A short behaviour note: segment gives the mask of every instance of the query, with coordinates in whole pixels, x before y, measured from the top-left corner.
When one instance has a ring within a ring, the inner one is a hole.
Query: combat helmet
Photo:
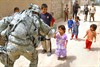
[[[32,10],[30,11],[36,12],[40,14],[40,10],[41,11],[39,6],[35,4],[30,4],[30,8],[28,8]]]

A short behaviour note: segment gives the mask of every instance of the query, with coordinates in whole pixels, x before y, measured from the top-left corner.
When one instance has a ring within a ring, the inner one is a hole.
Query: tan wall
[[[63,14],[62,10],[63,12],[62,1],[60,0],[52,0],[51,7],[51,12],[55,13],[54,14],[54,17],[58,18],[58,19],[62,17],[62,12]]]
[[[80,0],[80,5],[83,6],[87,4],[89,5],[90,4],[90,0]]]
[[[62,1],[66,1],[66,2],[63,3],[67,3],[67,1],[68,0],[0,0],[0,16],[1,18],[5,16],[11,15],[13,12],[14,7],[18,7],[21,9],[19,10],[27,9],[28,8],[30,3],[34,3],[40,6],[41,6],[42,3],[46,3],[48,6],[48,12],[54,12],[54,17],[57,19],[61,18],[63,13],[63,6]]]
[[[14,7],[16,7],[16,6],[20,8],[20,10],[27,9],[28,8],[30,3],[35,3],[39,5],[40,7],[42,3],[47,3],[49,6],[50,0],[0,0],[0,17],[8,15],[11,15],[13,12]],[[50,10],[49,9],[49,11],[50,11]]]

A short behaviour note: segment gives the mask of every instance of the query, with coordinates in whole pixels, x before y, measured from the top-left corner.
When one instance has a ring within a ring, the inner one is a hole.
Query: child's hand
[[[83,37],[84,39],[87,35],[87,34]]]
[[[66,44],[64,46],[66,49]]]
[[[66,40],[66,43],[64,45],[65,49],[67,46],[68,40]]]
[[[82,37],[85,38],[85,37],[86,36]]]
[[[56,38],[56,33],[54,33],[54,38]]]

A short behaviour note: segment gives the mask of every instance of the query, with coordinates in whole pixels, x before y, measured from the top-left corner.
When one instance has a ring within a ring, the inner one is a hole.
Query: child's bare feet
[[[70,38],[71,41],[73,38]]]
[[[75,40],[78,41],[77,37]]]
[[[87,49],[85,46],[84,49]]]
[[[67,56],[63,57],[65,59],[68,57],[65,57]]]
[[[62,60],[66,60],[67,57],[66,56],[62,58]]]
[[[84,47],[85,50],[86,48],[88,52],[89,51],[92,49]]]
[[[90,51],[90,49],[87,49],[87,51]]]
[[[62,58],[58,57],[58,61],[59,60]]]

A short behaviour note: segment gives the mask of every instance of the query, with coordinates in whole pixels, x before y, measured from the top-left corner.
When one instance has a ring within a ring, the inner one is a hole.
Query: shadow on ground
[[[54,67],[72,67],[70,65],[76,58],[76,56],[68,56],[65,63],[61,64],[60,64]]]
[[[76,41],[85,41],[85,39],[79,38],[77,39],[79,40],[76,40],[76,38],[71,39]]]
[[[85,39],[79,38],[78,37],[78,41],[85,41]]]
[[[100,48],[91,48],[91,51],[100,51]]]
[[[100,22],[100,21],[94,21],[92,21],[97,23]]]
[[[100,21],[85,21],[91,23],[96,23],[100,22]]]
[[[37,49],[38,53],[42,53],[42,49],[38,49],[38,51]],[[55,54],[55,49],[52,49],[52,54]]]

